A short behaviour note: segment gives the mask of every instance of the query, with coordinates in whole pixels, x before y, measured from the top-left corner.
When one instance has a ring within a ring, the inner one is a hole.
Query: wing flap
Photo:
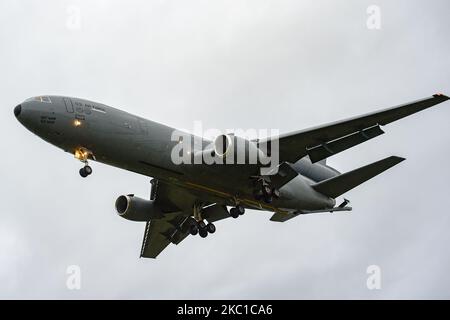
[[[376,162],[357,169],[340,175],[318,183],[311,186],[317,191],[331,198],[336,198],[359,185],[367,181],[405,160],[406,159],[394,156],[392,156]]]
[[[151,258],[155,258],[171,243],[178,244],[188,236],[187,228],[183,228],[183,225],[187,218],[180,212],[169,213],[165,218],[147,222],[144,234],[140,257]]]
[[[157,219],[146,223],[146,225],[142,247],[140,257],[151,258],[155,258],[172,242],[167,238],[162,233],[158,232],[158,229],[161,229],[161,225],[157,223]]]
[[[308,148],[307,152],[312,162],[315,163],[323,160],[333,155],[337,154],[350,148],[374,138],[385,133],[378,124],[376,126],[357,132],[336,140],[322,144],[312,148]]]

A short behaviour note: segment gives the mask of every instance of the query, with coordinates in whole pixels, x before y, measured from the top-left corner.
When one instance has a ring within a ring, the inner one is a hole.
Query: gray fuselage
[[[291,211],[328,209],[334,207],[336,201],[317,192],[310,186],[317,182],[331,178],[339,174],[336,170],[321,163],[312,164],[308,158],[304,158],[292,165],[299,175],[280,189],[281,196],[270,205],[253,199],[251,184],[248,177],[255,173],[256,167],[248,164],[223,165],[217,164],[175,164],[171,158],[172,149],[180,142],[171,140],[175,129],[102,104],[82,99],[57,96],[44,96],[28,99],[15,109],[17,119],[28,129],[48,142],[72,154],[80,148],[92,151],[93,159],[100,162],[191,189],[200,196],[207,193],[207,198],[228,205],[238,199],[248,207],[271,211],[284,210]],[[199,141],[202,148],[210,142],[191,135],[192,139]]]

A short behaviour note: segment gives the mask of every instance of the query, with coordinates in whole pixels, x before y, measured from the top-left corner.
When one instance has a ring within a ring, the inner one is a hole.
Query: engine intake
[[[224,134],[216,137],[214,141],[214,151],[217,156],[221,158],[226,158],[228,163],[228,161],[232,161],[232,163],[243,164],[256,164],[259,159],[265,155],[258,148],[256,144],[252,141],[247,140],[233,134]]]
[[[153,219],[158,219],[162,218],[164,214],[158,206],[156,205],[154,200],[148,200],[137,197],[133,195],[123,195],[118,197],[115,203],[115,207],[117,212],[119,216],[128,220],[135,221],[149,221]]]
[[[225,156],[228,152],[233,144],[233,140],[231,136],[229,135],[220,135],[215,139],[214,144],[214,150],[217,155],[221,157]]]

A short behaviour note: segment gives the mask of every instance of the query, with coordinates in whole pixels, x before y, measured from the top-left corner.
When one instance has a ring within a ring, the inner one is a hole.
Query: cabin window
[[[49,98],[51,97],[45,96],[36,96],[38,97],[33,97],[26,100],[27,101],[35,101],[47,103],[52,103],[51,99]]]

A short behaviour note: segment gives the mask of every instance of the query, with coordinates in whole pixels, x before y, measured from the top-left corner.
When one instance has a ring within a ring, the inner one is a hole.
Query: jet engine
[[[128,220],[135,221],[149,221],[152,219],[157,219],[162,218],[164,214],[158,206],[156,205],[154,200],[148,200],[140,198],[131,194],[129,195],[123,195],[118,197],[115,203],[115,207],[117,212],[119,216]]]
[[[214,148],[214,152],[217,156],[222,158],[226,158],[227,162],[233,159],[233,163],[242,164],[256,164],[264,155],[260,149],[258,149],[257,144],[253,142],[240,137],[236,136],[232,134],[224,134],[216,137],[213,144]]]

